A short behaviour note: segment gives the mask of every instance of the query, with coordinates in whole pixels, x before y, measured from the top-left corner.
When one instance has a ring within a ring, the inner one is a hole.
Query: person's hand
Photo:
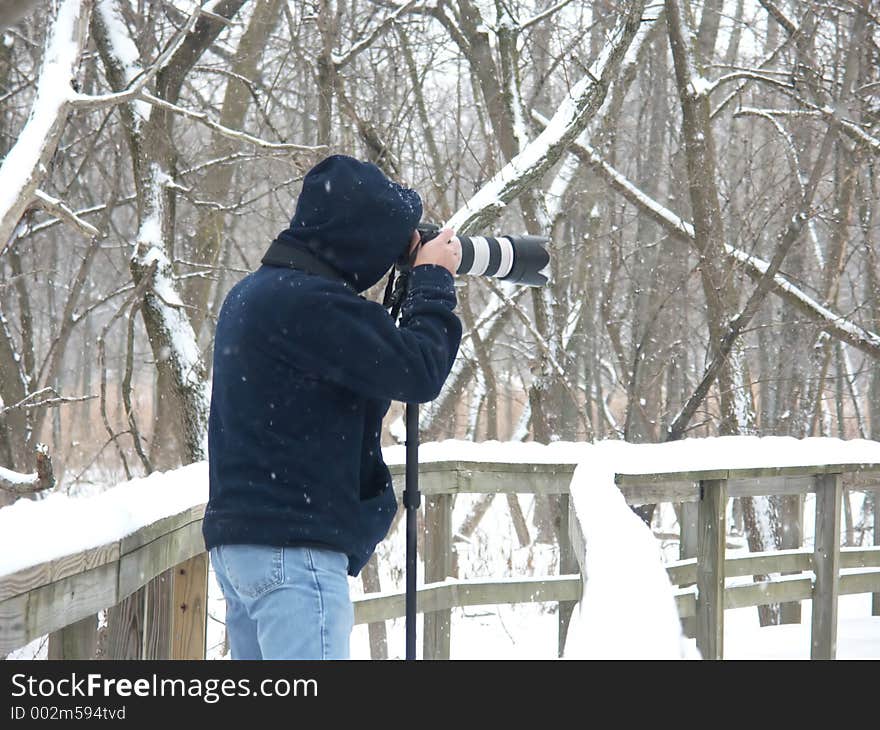
[[[443,229],[436,237],[421,246],[413,264],[414,267],[423,264],[435,264],[445,267],[454,277],[461,260],[461,245],[459,241],[454,235],[454,231],[450,229]],[[416,230],[412,244],[414,246],[418,244],[419,234]]]

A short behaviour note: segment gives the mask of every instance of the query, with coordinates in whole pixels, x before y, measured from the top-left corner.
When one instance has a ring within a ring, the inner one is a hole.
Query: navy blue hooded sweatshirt
[[[387,179],[376,166],[337,154],[321,162],[306,175],[291,226],[272,243],[275,250],[306,251],[339,276],[327,276],[265,263],[234,286],[225,299],[216,327],[209,433],[210,496],[202,527],[207,549],[221,544],[308,545],[332,548],[348,554],[350,576],[358,574],[390,527],[397,505],[380,447],[382,420],[392,400],[426,403],[437,396],[452,366],[462,335],[451,273],[438,265],[421,265],[413,268],[398,327],[383,307],[356,295],[379,281],[407,247],[423,210],[418,194]]]

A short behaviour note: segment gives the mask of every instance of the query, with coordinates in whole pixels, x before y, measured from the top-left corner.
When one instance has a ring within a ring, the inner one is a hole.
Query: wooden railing
[[[680,587],[676,596],[681,617],[696,616],[696,643],[705,659],[723,656],[723,609],[808,599],[813,601],[813,658],[835,657],[837,596],[849,593],[880,593],[880,547],[840,550],[841,490],[846,479],[856,488],[877,488],[870,473],[880,471],[880,464],[854,464],[830,467],[802,467],[660,474],[617,474],[616,480],[629,504],[681,502],[683,516],[682,540],[695,547],[695,557],[667,565],[671,580]],[[204,504],[153,523],[122,539],[0,577],[0,656],[48,633],[50,658],[85,658],[94,656],[97,611],[111,607],[172,568],[172,631],[168,655],[174,658],[205,658],[208,563],[201,534]],[[424,657],[448,659],[451,632],[450,609],[467,606],[548,601],[560,603],[560,649],[571,607],[581,598],[586,544],[576,512],[568,506],[569,521],[560,546],[561,575],[497,580],[458,580],[427,572],[431,582],[419,589],[419,611],[426,614]],[[465,493],[523,493],[560,496],[565,504],[575,464],[515,464],[454,461],[439,461],[420,464],[420,488],[425,498],[431,538],[426,547],[426,565],[449,566],[452,547],[451,495]],[[816,492],[816,544],[813,550],[793,550],[725,559],[725,506],[728,497]],[[355,623],[370,623],[405,616],[404,594],[369,594],[355,601]],[[803,575],[727,587],[725,578],[795,571]],[[392,467],[397,494],[402,490],[403,465]],[[840,575],[840,569],[861,571]]]
[[[851,487],[876,487],[877,464],[840,464],[826,467],[808,466],[643,474],[617,474],[615,480],[630,503],[682,502],[682,542],[694,548],[697,556],[668,566],[671,581],[678,585],[695,584],[676,593],[680,617],[696,616],[696,644],[704,659],[723,658],[724,610],[806,599],[812,600],[811,659],[832,659],[836,656],[838,595],[847,593],[880,593],[880,547],[841,550],[841,506],[845,478]],[[726,560],[726,505],[729,497],[801,495],[815,493],[815,537],[813,550],[786,550]],[[760,576],[801,571],[801,577],[788,575],[738,586],[726,586],[727,577]],[[861,573],[841,575],[841,569],[862,569]],[[878,540],[875,509],[874,543]],[[876,599],[873,606],[875,616],[879,613]]]

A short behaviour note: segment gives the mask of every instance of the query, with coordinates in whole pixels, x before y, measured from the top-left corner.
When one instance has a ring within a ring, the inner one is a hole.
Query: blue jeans
[[[350,634],[353,626],[353,607],[350,599],[347,575],[348,559],[345,554],[333,550],[313,547],[275,547],[255,545],[222,545],[211,549],[210,554],[216,577],[226,600],[226,624],[232,659],[348,659]]]

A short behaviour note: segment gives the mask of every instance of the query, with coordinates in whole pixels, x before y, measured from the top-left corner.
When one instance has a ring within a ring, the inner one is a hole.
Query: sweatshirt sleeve
[[[437,397],[452,367],[460,342],[462,331],[460,320],[453,312],[456,302],[452,275],[442,266],[426,264],[414,268],[411,272],[408,291],[402,306],[399,328],[393,321],[387,310],[377,303],[354,296],[342,287],[321,290],[315,311],[306,315],[309,319],[295,329],[301,336],[292,343],[294,361],[323,378],[368,397],[418,403],[428,402]]]

